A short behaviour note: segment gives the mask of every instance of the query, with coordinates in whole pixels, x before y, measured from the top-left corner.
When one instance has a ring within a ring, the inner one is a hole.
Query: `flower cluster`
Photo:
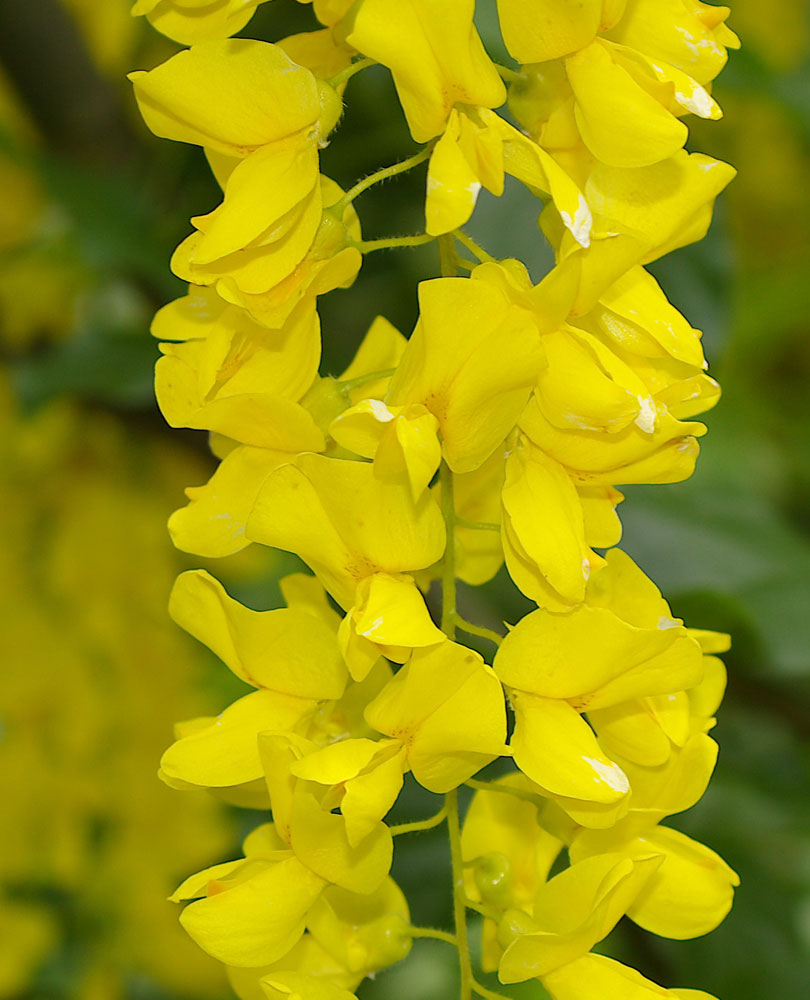
[[[227,556],[254,542],[296,554],[311,571],[281,581],[287,607],[257,612],[238,603],[205,571],[183,573],[171,596],[171,616],[254,689],[215,717],[186,721],[161,762],[162,777],[175,788],[206,787],[239,804],[272,811],[272,818],[246,838],[243,857],[194,874],[176,892],[188,934],[226,966],[241,998],[347,1000],[365,977],[403,957],[417,937],[436,936],[459,948],[462,998],[497,996],[475,979],[467,942],[467,908],[484,914],[483,964],[506,984],[538,978],[555,1000],[708,996],[692,990],[668,990],[592,950],[625,915],[650,932],[679,940],[708,932],[726,916],[738,877],[712,850],[659,823],[701,798],[718,750],[708,734],[723,692],[726,636],[686,629],[639,567],[620,550],[619,486],[683,481],[692,472],[704,426],[693,418],[718,400],[697,332],[671,304],[644,265],[706,233],[715,197],[734,175],[730,166],[685,149],[685,115],[720,116],[708,89],[737,39],[723,24],[729,11],[693,0],[497,0],[503,38],[519,69],[492,62],[473,24],[475,0],[314,0],[321,29],[271,43],[226,37],[243,28],[260,0],[141,0],[134,6],[164,32],[191,46],[154,70],[131,74],[142,115],[156,135],[202,146],[224,195],[176,251],[171,265],[190,292],[158,312],[152,332],[163,341],[155,378],[158,401],[170,425],[208,430],[220,466],[169,521],[176,545],[200,556]],[[437,243],[442,276],[419,284],[419,322],[408,340],[381,316],[372,324],[349,368],[336,377],[319,374],[321,346],[317,296],[354,282],[365,252]],[[319,154],[339,120],[347,81],[372,63],[388,68],[418,152],[343,191],[319,170]],[[535,285],[519,260],[494,260],[463,231],[482,187],[500,196],[508,173],[535,195],[556,265]],[[393,836],[447,822],[454,873],[455,933],[411,927],[407,903],[390,876]],[[424,233],[364,241],[353,202],[373,183],[427,161]],[[460,617],[455,580],[484,585],[504,564],[515,586],[537,606],[504,636]],[[392,828],[384,823],[407,774],[446,801],[437,816]],[[457,630],[498,647],[492,663],[456,638]],[[478,790],[460,830],[457,789],[466,783]],[[435,580],[443,598],[438,625],[426,599]],[[500,778],[483,782],[473,776],[500,758]]]

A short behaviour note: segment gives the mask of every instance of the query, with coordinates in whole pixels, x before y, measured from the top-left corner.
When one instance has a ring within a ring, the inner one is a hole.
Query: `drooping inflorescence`
[[[173,897],[190,902],[180,920],[200,946],[227,965],[240,998],[348,1000],[367,976],[405,956],[415,938],[435,936],[459,948],[462,998],[498,996],[477,980],[468,948],[467,910],[483,914],[482,966],[506,983],[538,979],[555,1000],[709,996],[696,990],[666,989],[593,949],[625,915],[651,933],[683,940],[711,931],[727,914],[738,878],[713,851],[660,822],[694,805],[707,787],[718,749],[708,734],[723,693],[725,636],[686,628],[640,568],[619,549],[621,485],[677,482],[691,475],[704,426],[693,418],[716,403],[720,389],[707,373],[699,334],[669,302],[644,265],[705,235],[715,198],[735,171],[710,157],[685,151],[686,115],[721,116],[709,88],[737,39],[724,23],[729,10],[692,0],[497,0],[502,33],[515,68],[494,64],[474,27],[475,0],[313,0],[321,29],[272,43],[229,36],[244,28],[261,0],[139,0],[133,10],[189,48],[132,79],[144,119],[156,135],[201,146],[224,193],[221,205],[201,216],[171,262],[190,292],[158,312],[152,332],[163,341],[155,378],[158,401],[170,425],[208,430],[220,466],[169,521],[174,542],[186,552],[222,558],[254,542],[295,553],[311,570],[282,580],[286,607],[259,613],[239,604],[205,571],[183,573],[171,594],[171,615],[253,689],[217,716],[183,723],[160,765],[163,780],[176,787],[209,787],[235,803],[272,812],[244,843],[244,856],[190,876]],[[419,284],[419,319],[409,340],[379,316],[344,373],[322,376],[318,296],[353,283],[365,253],[431,242],[438,246],[441,276]],[[344,190],[319,170],[319,154],[339,120],[349,78],[374,63],[390,70],[417,152]],[[533,193],[556,264],[536,285],[520,260],[495,260],[463,231],[482,187],[500,196],[508,173]],[[407,901],[390,876],[394,837],[447,822],[453,867],[454,933],[411,926]],[[364,241],[354,202],[372,184],[428,162],[423,233]],[[485,585],[504,563],[513,583],[537,607],[503,635],[459,616],[455,581]],[[384,822],[408,775],[446,801],[437,816],[392,827]],[[491,663],[456,638],[457,630],[497,648]],[[466,784],[477,790],[461,829],[457,789]],[[442,620],[434,622],[425,597],[437,580]],[[484,782],[474,775],[500,758],[500,776]]]

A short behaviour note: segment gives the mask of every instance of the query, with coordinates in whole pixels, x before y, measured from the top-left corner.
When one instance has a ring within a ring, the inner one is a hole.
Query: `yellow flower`
[[[416,651],[401,672],[385,686],[365,710],[369,724],[391,738],[382,740],[358,739],[341,740],[319,749],[313,747],[289,768],[293,776],[328,787],[322,802],[341,809],[348,843],[355,848],[377,828],[399,794],[404,774],[411,769],[417,780],[434,793],[448,791],[484,766],[503,750],[505,719],[502,692],[491,670],[474,653],[449,642],[428,651]],[[428,693],[426,686],[428,676],[443,680]],[[272,782],[271,794],[278,801],[278,781]]]
[[[339,604],[348,609],[354,605],[357,583],[376,573],[404,573],[431,565],[440,558],[445,546],[445,529],[438,506],[427,492],[414,504],[409,487],[379,481],[371,464],[332,459],[305,453],[293,464],[282,466],[269,475],[262,486],[248,522],[247,535],[254,541],[295,552],[306,561]]]
[[[453,108],[446,129],[432,151],[428,171],[426,207],[426,232],[437,235],[456,229],[467,221],[472,213],[482,186],[497,196],[503,194],[505,172],[513,175],[532,190],[550,195],[566,225],[581,245],[588,246],[592,218],[584,197],[574,182],[545,150],[487,108]]]
[[[539,824],[537,804],[500,791],[504,788],[530,793],[537,788],[521,773],[513,773],[494,782],[492,791],[477,791],[466,814],[462,834],[462,851],[465,864],[465,888],[469,899],[483,902],[500,910],[517,909],[529,912],[537,891],[546,881],[552,866],[563,848],[563,842]],[[497,923],[488,917],[483,926],[483,964],[486,971],[496,971],[503,951],[497,940]]]
[[[258,242],[238,252],[207,263],[200,263],[195,256],[201,234],[192,234],[176,249],[171,265],[180,278],[200,284],[215,285],[218,292],[226,301],[246,309],[257,323],[273,328],[282,326],[298,304],[339,287],[350,287],[362,264],[361,254],[351,243],[360,238],[359,222],[352,206],[347,207],[340,218],[331,210],[344,193],[331,179],[321,175],[311,194],[292,210],[292,214],[281,222],[280,228],[265,233],[269,243]]]
[[[307,608],[294,607],[257,613],[230,598],[220,583],[204,571],[191,571],[180,575],[171,594],[170,611],[175,621],[216,653],[238,677],[259,690],[236,701],[215,720],[202,719],[185,726],[185,734],[165,752],[161,761],[161,776],[170,784],[228,787],[254,781],[263,776],[256,735],[263,730],[284,731],[293,729],[313,714],[318,702],[340,699],[346,685],[346,670],[332,629]]]
[[[233,554],[251,543],[245,534],[246,524],[261,486],[270,472],[291,460],[292,452],[244,445],[233,447],[233,442],[218,438],[212,444],[222,462],[206,485],[185,490],[191,502],[169,518],[169,528],[175,545],[183,550],[211,557]],[[193,288],[188,298],[179,300],[158,314],[154,331],[159,336],[198,336],[201,328],[210,330],[209,321],[226,307],[212,291]],[[353,362],[340,378],[350,380],[392,367],[401,355],[405,340],[391,325],[380,319],[371,326]],[[290,363],[281,367],[290,373],[289,391],[297,380],[300,387],[313,370],[314,350],[311,355],[304,348],[304,342],[286,342],[282,335],[267,332],[258,338],[269,345],[279,344],[279,354],[259,352],[259,363],[283,356]],[[366,391],[385,392],[389,381],[369,381],[345,394],[336,388],[340,408],[363,397]],[[236,326],[259,332],[247,319],[241,318]],[[309,413],[315,413],[309,393],[303,401]],[[234,314],[227,311],[221,314],[229,318]],[[268,374],[268,384],[272,384],[272,376]],[[216,320],[213,329],[220,329]],[[297,328],[293,322],[288,330]],[[316,380],[313,390],[321,384]]]
[[[309,70],[295,64],[279,46],[249,39],[231,39],[201,43],[179,53],[150,72],[137,71],[129,74],[140,110],[148,127],[158,136],[201,146],[226,156],[245,159],[263,147],[286,143],[290,146],[304,145],[308,139],[326,138],[317,128],[321,112],[321,99],[318,82]]]
[[[323,225],[324,191],[319,176],[318,148],[339,119],[343,106],[332,88],[316,79],[309,69],[295,64],[281,47],[253,40],[239,39],[202,43],[175,56],[153,71],[129,74],[146,124],[158,135],[205,146],[226,195],[215,211],[192,220],[197,230],[176,251],[172,265],[178,275],[197,284],[212,284],[227,275],[239,294],[261,296],[290,276],[311,251]]]
[[[441,447],[437,435],[439,425],[435,417],[422,403],[390,408],[380,400],[368,398],[343,412],[330,424],[330,434],[339,444],[358,455],[374,459],[375,472],[383,480],[406,483],[410,488],[415,503],[428,486],[439,466],[441,459]]]
[[[576,4],[561,4],[551,0],[497,0],[500,23],[506,45],[515,59],[522,63],[539,63],[569,55],[590,43],[601,29],[610,27],[622,15],[627,0],[589,0]]]
[[[205,951],[229,965],[250,967],[266,965],[279,959],[292,949],[303,934],[308,912],[329,883],[299,861],[268,824],[254,830],[243,843],[245,858],[210,867],[185,880],[171,897],[173,901],[197,899],[184,909],[179,920],[188,933]]]
[[[493,108],[505,103],[506,92],[496,69],[486,53],[473,23],[474,0],[403,0],[397,6],[396,17],[392,18],[388,0],[358,0],[342,26],[347,42],[354,48],[390,68],[413,138],[422,144],[442,133],[452,109],[458,104]]]
[[[398,797],[407,767],[406,750],[398,740],[358,738],[337,741],[321,748],[315,748],[290,767],[291,773],[297,777],[328,786],[327,799],[331,805],[340,807],[349,844],[354,847],[361,843],[379,825]]]
[[[738,45],[736,38],[722,23],[729,10],[671,0],[665,15],[653,0],[604,3],[594,0],[569,8],[541,1],[540,9],[521,0],[499,0],[499,11],[506,44],[517,60],[529,64],[511,88],[509,105],[538,141],[549,150],[564,150],[579,160],[588,160],[588,153],[603,163],[618,167],[640,167],[664,160],[682,148],[689,133],[679,117],[689,112],[710,120],[721,117],[721,111],[705,87],[721,69],[726,59],[725,45]]]
[[[342,966],[354,975],[361,976],[369,975],[404,958],[410,950],[411,942],[409,931],[410,915],[407,900],[392,878],[388,877],[374,893],[362,895],[351,893],[338,887],[330,886],[319,899],[308,918],[308,930],[317,942]]]
[[[157,30],[178,42],[188,45],[227,37],[241,30],[249,21],[258,5],[266,0],[136,0],[132,9],[132,16],[145,15]]]
[[[413,649],[432,646],[444,640],[445,636],[432,622],[423,598],[410,576],[399,574],[377,573],[361,580],[357,587],[356,604],[347,613],[338,631],[338,641],[351,675],[357,681],[363,680],[374,666],[381,654],[396,662],[405,662]]]
[[[354,0],[298,0],[299,3],[312,3],[314,13],[321,23],[331,27],[337,25],[352,7]]]
[[[503,752],[506,722],[503,694],[500,683],[492,670],[477,653],[461,645],[447,641],[439,645],[423,650],[415,650],[408,662],[366,708],[365,718],[375,730],[401,742],[407,751],[407,763],[417,780],[432,792],[444,793],[456,787]]]
[[[561,317],[582,315],[592,309],[605,291],[633,266],[651,262],[663,255],[702,238],[710,225],[713,200],[733,178],[736,172],[729,165],[700,154],[680,151],[671,157],[654,165],[632,168],[618,168],[596,163],[580,181],[585,199],[594,216],[590,245],[586,249],[574,241],[562,224],[556,222],[548,208],[542,218],[546,233],[557,248],[557,265],[541,284],[564,310]]]
[[[315,309],[305,303],[280,330],[270,330],[255,323],[243,310],[230,306],[208,289],[193,289],[191,295],[164,308],[156,317],[152,333],[182,342],[161,344],[162,359],[156,364],[155,391],[162,413],[170,425],[205,429],[222,434],[237,442],[278,452],[321,451],[326,443],[311,416],[298,402],[316,378],[320,355],[320,324]]]
[[[394,376],[385,402],[391,407],[421,402],[437,419],[441,433],[443,455],[453,472],[470,472],[482,465],[515,425],[544,360],[539,338],[530,314],[511,303],[495,286],[463,279],[445,278],[422,282],[419,287],[420,318]]]
[[[575,486],[565,468],[521,435],[506,458],[506,474],[502,492],[503,513],[501,527],[501,539],[507,567],[513,580],[522,591],[539,605],[558,611],[567,610],[584,599],[586,585],[592,570],[603,564],[601,557],[591,550],[586,540],[584,515]],[[538,509],[545,511],[542,520],[535,517]]]
[[[259,735],[259,745],[273,816],[274,828],[280,838],[289,845],[298,859],[327,881],[349,891],[364,894],[372,893],[380,887],[390,870],[393,849],[392,834],[377,816],[367,816],[367,822],[351,827],[345,817],[334,813],[335,797],[325,783],[297,777],[298,763],[319,750],[312,741],[290,733],[266,732]]]
[[[347,970],[326,951],[310,933],[306,932],[289,952],[279,960],[268,965],[249,968],[232,966],[227,968],[228,981],[240,1000],[265,1000],[264,986],[261,981],[266,977],[280,973],[286,978],[290,973],[306,977],[314,982],[307,982],[307,987],[322,984],[350,991],[356,988],[362,977]]]
[[[628,916],[645,929],[659,936],[682,940],[703,935],[715,929],[729,912],[739,877],[715,852],[678,831],[660,826],[634,834],[620,826],[610,831],[583,831],[570,847],[572,861],[598,853],[613,851],[633,858],[655,853],[663,858],[659,869],[628,910]]]
[[[602,955],[588,954],[555,970],[543,977],[543,985],[554,1000],[602,1000],[606,997],[639,1000],[679,1000],[716,1000],[704,991],[665,989],[643,976],[635,970]]]
[[[701,84],[707,84],[717,76],[727,61],[727,48],[738,49],[740,41],[725,23],[730,13],[729,7],[709,5],[698,0],[667,0],[664,8],[654,0],[628,0],[624,16],[605,33],[610,39],[643,52],[651,58],[668,63],[688,73]]]
[[[652,854],[632,860],[619,854],[603,854],[573,864],[540,887],[535,896],[531,918],[520,911],[508,911],[499,924],[499,940],[505,949],[499,968],[499,979],[505,983],[521,982],[535,977],[543,977],[580,958],[609,933],[656,872],[661,860]]]
[[[516,763],[530,778],[553,795],[609,805],[618,803],[631,788],[623,768],[606,756],[581,714],[617,705],[634,697],[673,693],[695,686],[702,678],[702,655],[698,644],[678,621],[673,620],[659,593],[625,555],[613,549],[583,603],[564,614],[539,609],[525,617],[504,640],[493,662],[497,675],[510,690],[517,719],[512,744]],[[622,572],[621,593],[614,601],[605,600],[602,579]]]
[[[454,475],[454,496],[457,519],[454,532],[456,573],[459,579],[474,586],[482,585],[494,577],[503,562],[503,549],[497,528],[502,517],[501,492],[503,487],[505,468],[505,448],[498,449],[477,469],[472,472]],[[468,526],[482,523],[492,525],[489,530]]]

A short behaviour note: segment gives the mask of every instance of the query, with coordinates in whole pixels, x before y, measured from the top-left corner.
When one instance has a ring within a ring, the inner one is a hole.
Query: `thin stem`
[[[468,779],[465,783],[467,786],[477,790],[505,794],[528,801],[540,807],[544,806],[546,801],[542,796],[503,784],[472,779]]]
[[[336,89],[346,81],[359,72],[371,66],[376,64],[376,60],[369,58],[364,58],[354,62],[331,78],[328,81],[331,87]]]
[[[336,205],[331,208],[337,218],[341,218],[346,207],[350,204],[361,194],[371,187],[387,179],[409,170],[428,159],[432,151],[432,144],[406,159],[372,173],[358,182],[347,192],[343,196]]]
[[[414,939],[421,938],[436,939],[453,945],[457,947],[457,941],[454,935],[437,929],[429,928],[412,927],[408,930],[410,934]]]
[[[456,262],[458,267],[467,271],[471,271],[478,267],[480,262],[457,256]]]
[[[459,954],[460,972],[460,1000],[471,1000],[474,980],[468,941],[467,930],[463,864],[457,790],[446,793],[448,828],[452,863],[455,934]]]
[[[472,983],[473,992],[485,1000],[508,1000],[508,998],[504,995],[488,989],[474,979]]]
[[[459,526],[474,530],[483,530],[499,532],[501,531],[501,525],[493,522],[484,522],[470,521],[457,516],[456,519],[456,524]]]
[[[338,384],[342,392],[347,392],[371,382],[392,376],[397,369],[392,368],[373,372],[352,379],[344,380],[338,380]]]
[[[521,73],[500,64],[494,63],[495,67],[502,79],[509,83],[518,81],[523,78]]]
[[[447,818],[447,808],[446,804],[439,812],[429,818],[402,824],[390,827],[390,833],[394,836],[415,832],[428,830],[438,826]]]
[[[355,247],[362,253],[370,253],[378,250],[421,246],[433,241],[437,238],[426,233],[410,236],[386,238],[371,240],[351,241],[348,245]]]
[[[455,637],[456,611],[455,543],[455,515],[453,474],[446,462],[442,461],[440,469],[441,499],[441,507],[446,529],[447,542],[443,564],[441,585],[442,591],[442,604],[441,627],[451,640]]]
[[[500,921],[502,914],[494,909],[465,897],[464,901],[466,909],[470,909],[496,922]]]
[[[454,617],[455,624],[460,630],[472,635],[480,636],[494,643],[499,646],[503,640],[503,636],[491,629],[471,623],[456,613]]]
[[[451,234],[443,234],[437,238],[439,249],[441,273],[442,277],[456,277],[458,268],[457,261],[457,256],[453,239]]]
[[[453,236],[482,263],[489,262],[494,262],[495,258],[486,251],[468,235],[462,229],[458,229],[453,232]]]

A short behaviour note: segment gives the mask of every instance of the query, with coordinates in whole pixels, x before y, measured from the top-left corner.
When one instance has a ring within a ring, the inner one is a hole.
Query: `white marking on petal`
[[[360,634],[364,637],[371,638],[377,630],[383,626],[384,622],[384,616],[379,616],[372,621],[368,628],[361,633]]]
[[[378,422],[385,423],[394,420],[394,415],[389,409],[384,402],[374,399],[369,399],[366,402],[373,416]]]
[[[644,433],[651,434],[654,432],[657,413],[656,404],[650,396],[644,397],[639,396],[638,399],[640,406],[639,412],[634,422]]]
[[[590,247],[590,236],[593,220],[591,211],[582,194],[578,196],[578,206],[573,217],[567,212],[560,210],[560,215],[565,225],[571,232],[578,244],[584,248]]]
[[[661,616],[658,621],[657,626],[658,630],[666,630],[682,626],[682,622],[666,616]]]
[[[623,794],[629,791],[630,787],[629,781],[626,775],[618,765],[612,763],[607,765],[598,760],[583,756],[583,760],[588,763],[606,784],[614,790]]]

